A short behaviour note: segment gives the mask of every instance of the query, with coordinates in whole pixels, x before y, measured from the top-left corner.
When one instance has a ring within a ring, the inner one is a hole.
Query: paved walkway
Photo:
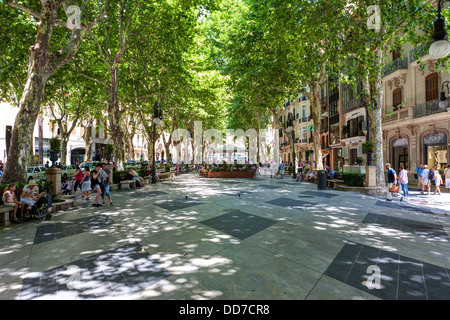
[[[413,190],[410,202],[387,202],[382,198],[332,190],[319,191],[314,184],[293,182],[291,178],[273,179],[262,177],[251,179],[208,179],[190,174],[139,189],[113,192],[113,206],[92,207],[91,201],[77,200],[74,209],[56,213],[52,220],[43,223],[31,222],[0,229],[0,299],[212,299],[227,300],[246,299],[269,300],[338,299],[450,299],[450,217],[446,215],[450,195],[420,195]]]

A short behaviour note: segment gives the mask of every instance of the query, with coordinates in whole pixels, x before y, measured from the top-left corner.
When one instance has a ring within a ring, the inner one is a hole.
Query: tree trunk
[[[311,109],[314,126],[313,137],[313,146],[316,166],[315,167],[316,170],[323,170],[323,162],[321,146],[320,142],[321,120],[321,113],[320,90],[320,86],[316,83],[312,88]]]
[[[375,135],[374,140],[376,148],[375,151],[375,164],[377,168],[377,187],[383,187],[386,185],[385,178],[384,166],[383,149],[383,140],[382,119],[383,105],[382,107],[383,88],[381,78],[380,76],[376,84],[377,99],[376,100],[377,105],[375,107],[373,111],[374,113],[373,121],[375,125]]]
[[[5,184],[21,182],[26,182],[27,168],[28,164],[32,161],[30,151],[33,145],[33,134],[35,125],[39,112],[42,99],[44,95],[46,78],[36,68],[28,78],[22,97],[19,103],[20,109],[16,117],[14,126],[12,130],[11,142],[8,154],[7,164],[0,183]]]
[[[112,138],[115,149],[115,162],[117,170],[123,170],[124,152],[124,135],[122,129],[120,125],[121,121],[121,115],[120,106],[118,98],[118,85],[119,75],[118,64],[110,70],[111,81],[110,92],[110,99],[108,109],[108,115],[109,121],[111,128]]]
[[[61,142],[61,163],[62,165],[66,165],[67,163],[67,151],[68,137],[62,137]]]

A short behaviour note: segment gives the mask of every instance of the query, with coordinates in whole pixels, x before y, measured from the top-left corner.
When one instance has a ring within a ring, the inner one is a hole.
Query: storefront
[[[433,167],[437,164],[439,169],[444,169],[448,162],[448,149],[447,134],[440,132],[438,133],[434,133],[423,136],[423,141],[424,149],[423,147],[424,155],[424,163],[428,165],[428,167]]]
[[[409,165],[408,150],[409,142],[407,137],[400,137],[392,140],[391,166],[396,170],[398,170],[400,166],[402,166],[407,170],[409,170]]]
[[[70,164],[73,165],[77,165],[81,164],[84,160],[85,150],[85,148],[76,148],[71,150],[71,157]]]

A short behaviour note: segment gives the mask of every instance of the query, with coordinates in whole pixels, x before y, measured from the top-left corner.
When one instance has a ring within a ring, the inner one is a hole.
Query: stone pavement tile
[[[344,239],[330,232],[322,230],[312,229],[308,226],[299,226],[280,222],[275,225],[244,241],[253,245],[264,249],[278,256],[283,257],[310,268],[319,272],[324,272],[344,245]]]
[[[286,299],[298,300],[304,299],[320,277],[320,273],[307,268],[289,260],[247,243],[242,243],[238,245],[229,247],[204,260],[198,261],[199,271],[177,278],[184,282],[185,286],[201,299],[246,299],[271,300]]]
[[[147,251],[164,266],[164,268],[173,274],[180,275],[192,273],[199,269],[199,264],[211,256],[227,247],[240,244],[241,241],[227,234],[200,224],[195,223],[188,227],[178,230],[163,232],[151,237],[139,241]]]
[[[185,209],[190,207],[202,204],[204,204],[204,202],[198,200],[192,199],[189,196],[186,200],[185,198],[166,200],[158,200],[154,202],[154,205],[170,211]]]
[[[406,300],[417,299],[422,300],[441,297],[441,299],[446,296],[440,292],[448,292],[450,285],[449,269],[447,269],[396,253],[387,251],[361,244],[349,242],[345,245],[325,272],[325,275],[367,292],[383,299],[394,300]],[[367,282],[374,280],[380,287],[370,288]],[[375,274],[371,268],[377,266],[379,274]],[[426,286],[426,280],[436,285]],[[378,280],[371,279],[374,274],[379,277]]]
[[[171,275],[155,260],[137,243],[132,243],[115,248],[81,259],[41,272],[32,273],[24,279],[20,298],[25,300],[32,299],[108,299],[120,297],[127,297],[137,293],[161,280]]]
[[[34,245],[29,255],[28,267],[30,271],[41,271],[59,266],[84,257],[89,256],[116,246],[126,240],[125,234],[120,230],[114,229],[114,226],[111,226],[112,230],[106,230],[102,231],[98,230],[93,233],[89,232],[80,233],[75,235],[47,242],[40,244]]]
[[[306,298],[306,300],[381,300],[381,298],[377,297],[366,292],[358,289],[354,287],[341,282],[333,278],[326,275],[323,275],[318,282],[311,291]]]
[[[175,276],[171,276],[158,282],[133,295],[128,298],[130,300],[199,300],[200,298],[190,291],[184,284],[187,280],[182,278],[176,278]]]
[[[226,213],[219,216],[202,221],[200,223],[225,233],[242,240],[262,231],[276,223],[276,221],[251,214],[239,210],[232,212]]]

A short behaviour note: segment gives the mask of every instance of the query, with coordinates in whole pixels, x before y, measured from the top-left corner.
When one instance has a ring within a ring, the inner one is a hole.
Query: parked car
[[[46,172],[47,168],[45,167],[28,167],[27,174],[27,182],[29,182],[31,177],[33,177],[34,180],[46,180]]]
[[[66,180],[70,178],[74,177],[75,172],[76,170],[76,166],[74,165],[62,165],[61,167],[62,171],[61,176],[62,180]]]
[[[84,172],[85,167],[89,167],[90,171],[92,171],[94,169],[98,162],[94,161],[92,162],[84,162],[79,165],[82,172]]]
[[[133,160],[129,160],[123,165],[125,170],[129,169],[131,167],[135,167],[139,168],[140,167],[140,163],[137,161]]]

